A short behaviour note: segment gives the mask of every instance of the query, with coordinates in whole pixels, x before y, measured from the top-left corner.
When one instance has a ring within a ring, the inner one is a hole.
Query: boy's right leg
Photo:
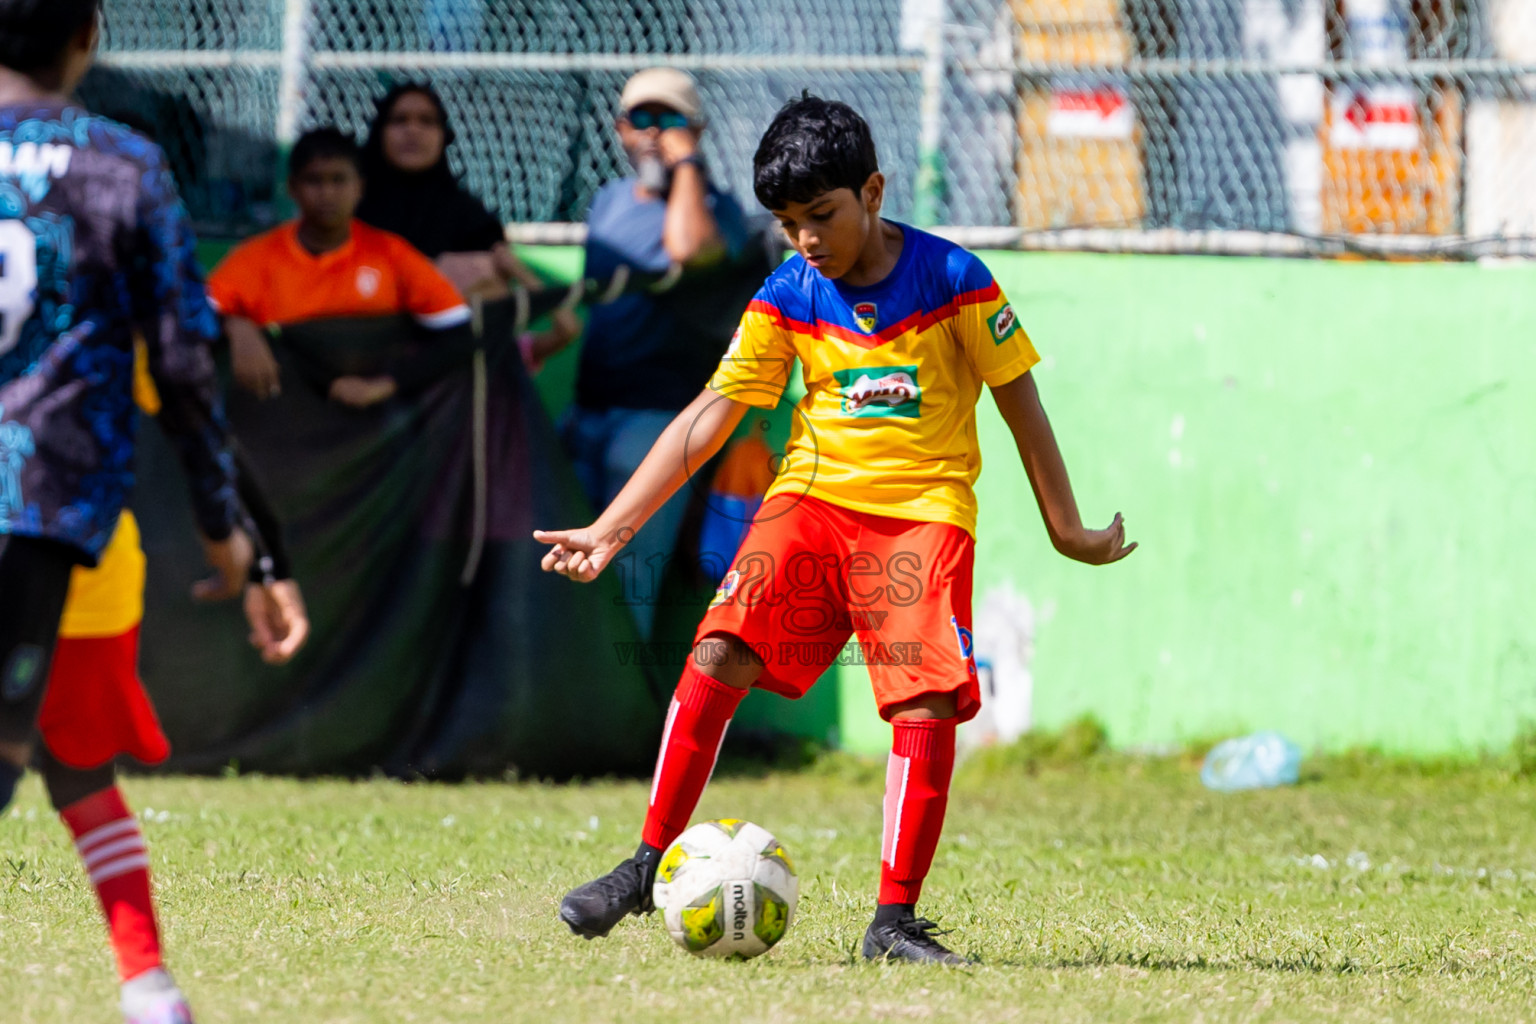
[[[782,494],[764,503],[737,554],[736,567],[726,578],[695,634],[696,645],[669,711],[641,844],[635,855],[607,875],[572,891],[561,904],[561,916],[576,934],[589,938],[605,935],[624,915],[651,910],[651,887],[662,852],[685,828],[714,767],[727,725],[748,688],[755,685],[792,698],[806,693],[851,636],[851,625],[830,612],[846,605],[839,574],[827,565],[839,563],[844,542],[837,519],[813,501]],[[767,666],[758,652],[773,661]]]
[[[625,916],[651,911],[651,889],[662,853],[683,832],[713,771],[729,720],[764,666],[748,646],[735,636],[713,636],[700,640],[685,668],[670,706],[657,763],[641,844],[635,854],[604,876],[573,889],[562,901],[559,915],[574,933],[588,939],[604,936]]]
[[[101,906],[121,979],[121,1006],[126,1024],[191,1024],[192,1017],[185,998],[164,967],[150,879],[147,849],[140,827],[118,788],[111,762],[94,769],[78,769],[62,763],[44,746],[35,758],[52,803],[72,837]]]
[[[0,812],[9,804],[30,756],[32,737],[48,678],[49,666],[75,560],[72,550],[56,542],[6,534],[0,536]]]
[[[871,655],[870,674],[882,716],[891,721],[893,742],[887,773],[879,897],[875,915],[861,949],[866,959],[927,962],[958,966],[968,961],[936,941],[937,925],[916,914],[916,906],[941,837],[955,757],[956,726],[974,715],[980,700],[971,645],[971,593],[975,543],[963,530],[948,524],[908,524],[901,527],[872,522],[867,539],[875,556],[889,565],[904,554],[914,568],[918,601],[900,604],[890,600],[873,602],[859,638]],[[880,646],[921,657],[878,658]]]

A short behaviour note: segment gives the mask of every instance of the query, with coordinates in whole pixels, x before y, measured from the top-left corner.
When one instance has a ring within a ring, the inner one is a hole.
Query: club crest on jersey
[[[914,365],[901,366],[867,367],[834,371],[834,376],[838,383],[843,414],[859,417],[888,416],[915,418],[920,415],[922,391],[918,381],[918,368]]]
[[[365,298],[372,298],[378,293],[382,280],[382,273],[374,268],[365,266],[358,269],[356,277],[356,285],[359,295]]]
[[[724,577],[709,605],[712,608],[723,604],[730,600],[738,586],[740,581],[740,575],[738,571],[733,569]]]
[[[855,305],[853,311],[855,320],[859,327],[867,334],[874,333],[877,320],[877,307],[875,303],[862,302]]]
[[[989,319],[989,327],[994,337],[995,344],[1000,344],[1014,333],[1018,325],[1016,314],[1012,309],[1011,304],[1006,304]]]
[[[962,659],[966,662],[969,673],[975,676],[976,672],[974,658],[974,647],[972,630],[959,625],[957,617],[951,616],[950,622],[955,631],[960,652]]]

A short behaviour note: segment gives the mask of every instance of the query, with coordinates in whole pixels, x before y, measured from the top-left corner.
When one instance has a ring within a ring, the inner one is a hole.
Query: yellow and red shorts
[[[900,705],[924,697],[954,694],[960,721],[970,720],[980,708],[980,694],[972,648],[971,613],[974,539],[956,525],[884,517],[840,507],[818,499],[784,494],[764,502],[696,632],[696,641],[715,634],[733,634],[752,648],[767,666],[754,686],[792,698],[803,696],[857,634],[881,715],[887,720]]]
[[[93,768],[124,754],[150,765],[166,760],[171,750],[152,704],[138,676],[137,667],[145,578],[145,560],[135,519],[126,510],[96,569],[75,569],[38,721],[39,735],[54,758],[74,768]]]

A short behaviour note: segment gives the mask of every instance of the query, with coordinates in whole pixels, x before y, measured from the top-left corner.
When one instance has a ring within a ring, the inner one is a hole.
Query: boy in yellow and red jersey
[[[651,889],[661,852],[682,832],[712,771],[727,724],[749,686],[801,697],[855,633],[864,649],[880,712],[892,725],[879,901],[861,948],[866,958],[962,964],[966,961],[940,944],[914,910],[943,826],[958,724],[976,715],[980,696],[971,649],[971,593],[979,454],[974,408],[985,383],[1013,434],[1054,547],[1065,556],[1090,564],[1113,563],[1129,553],[1120,516],[1102,531],[1084,528],[1061,457],[1029,371],[1039,358],[998,285],[978,258],[953,243],[879,217],[885,187],[867,125],[850,107],[806,95],[779,111],[754,158],[755,195],[776,216],[797,253],[764,283],[707,389],[671,424],[615,501],[587,529],[534,534],[552,546],[543,567],[581,581],[593,580],[652,512],[722,445],[750,406],[773,407],[782,395],[795,358],[802,363],[805,388],[785,460],[703,622],[668,715],[640,848],[612,872],[567,894],[559,914],[575,933],[590,938],[605,935],[624,915],[651,910]]]

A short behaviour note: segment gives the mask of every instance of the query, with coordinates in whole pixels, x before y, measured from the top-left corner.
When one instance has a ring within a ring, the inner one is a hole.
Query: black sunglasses
[[[641,131],[657,128],[664,130],[679,128],[687,128],[689,124],[688,118],[683,114],[673,111],[667,111],[659,113],[643,110],[633,110],[626,113],[625,118],[634,129]]]

